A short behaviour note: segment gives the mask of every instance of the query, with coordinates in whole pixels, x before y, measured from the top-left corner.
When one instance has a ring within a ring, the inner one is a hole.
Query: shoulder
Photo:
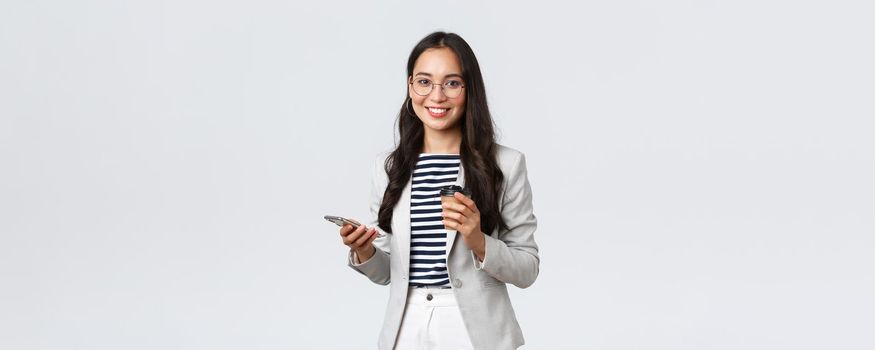
[[[390,155],[391,155],[392,151],[384,151],[377,154],[374,159],[372,165],[372,178],[376,181],[383,182],[387,182],[388,176],[385,167],[386,162]]]
[[[383,167],[386,161],[392,153],[392,151],[382,151],[376,155],[374,162],[374,165],[379,167]]]
[[[496,160],[503,173],[508,174],[512,174],[518,170],[520,166],[524,166],[525,156],[521,151],[501,144],[497,144]]]
[[[499,144],[496,154],[497,161],[504,178],[502,203],[501,208],[505,208],[504,204],[508,201],[530,192],[525,155],[524,153],[516,149]]]

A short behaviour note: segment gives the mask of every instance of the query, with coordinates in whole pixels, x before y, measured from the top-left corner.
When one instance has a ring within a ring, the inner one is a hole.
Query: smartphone
[[[324,217],[326,220],[335,224],[338,226],[342,226],[345,224],[349,224],[353,226],[353,228],[357,228],[361,225],[359,223],[353,220],[342,217],[341,216],[325,215]],[[378,231],[377,238],[385,236]]]
[[[323,217],[328,221],[334,223],[339,226],[343,226],[345,224],[349,224],[353,226],[354,228],[358,228],[360,225],[358,222],[338,216],[326,215]]]

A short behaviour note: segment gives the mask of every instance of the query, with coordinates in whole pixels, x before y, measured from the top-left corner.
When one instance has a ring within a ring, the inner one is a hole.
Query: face
[[[457,96],[451,98],[447,97],[447,93],[453,94],[452,87],[463,83],[461,64],[454,51],[448,48],[433,48],[425,51],[419,56],[414,65],[413,74],[408,85],[408,92],[412,101],[413,111],[422,122],[425,128],[434,131],[447,131],[460,128],[459,122],[464,114],[466,98],[465,88],[459,87]],[[435,83],[428,94],[424,96],[418,95],[414,88],[415,84],[427,84],[427,80]]]

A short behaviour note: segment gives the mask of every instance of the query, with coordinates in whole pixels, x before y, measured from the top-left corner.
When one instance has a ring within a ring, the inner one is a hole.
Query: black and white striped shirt
[[[446,252],[447,232],[442,222],[442,210],[439,191],[441,187],[452,185],[456,183],[460,162],[460,155],[421,153],[413,173],[410,203],[411,230],[410,263],[410,286],[450,286],[446,262]]]

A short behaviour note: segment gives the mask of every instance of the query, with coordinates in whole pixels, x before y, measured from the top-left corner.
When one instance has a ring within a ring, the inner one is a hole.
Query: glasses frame
[[[462,92],[466,87],[464,81],[461,82],[460,90],[458,95],[451,97],[447,95],[444,84],[448,81],[437,83],[427,78],[415,78],[418,79],[424,79],[432,82],[427,93],[421,94],[417,92],[415,87],[413,87],[414,78],[409,78],[408,84],[411,85],[411,88],[416,95],[421,96],[427,96],[431,94],[434,90],[434,85],[440,86],[441,93],[445,95],[448,98],[456,98],[460,96]]]

